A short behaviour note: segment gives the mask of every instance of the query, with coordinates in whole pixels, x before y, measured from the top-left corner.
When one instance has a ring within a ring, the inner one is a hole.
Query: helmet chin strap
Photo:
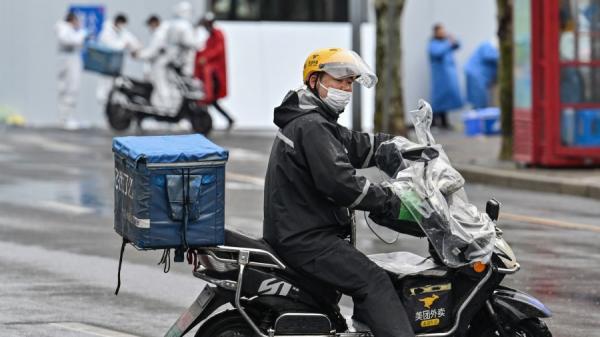
[[[322,101],[322,100],[318,91],[318,85],[320,81],[322,74],[323,73],[319,73],[318,75],[317,73],[317,80],[316,80],[314,88],[313,89],[310,85],[310,80],[308,87],[311,92],[318,98]]]

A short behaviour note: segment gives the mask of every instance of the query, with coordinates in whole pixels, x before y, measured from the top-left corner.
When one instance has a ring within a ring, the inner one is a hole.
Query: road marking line
[[[587,230],[589,231],[600,232],[600,226],[596,226],[587,224],[581,224],[568,222],[557,220],[547,219],[538,217],[523,215],[508,213],[501,213],[499,218],[503,219],[502,218],[515,221],[519,221],[547,226],[563,228],[574,229]]]
[[[40,201],[37,206],[45,210],[66,212],[77,215],[82,215],[94,213],[94,209],[87,207],[71,204],[55,201],[50,200],[46,201]]]
[[[247,183],[243,182],[226,182],[225,187],[230,190],[238,190],[259,191],[263,191],[263,187],[256,184]]]
[[[66,142],[54,140],[47,137],[42,136],[38,135],[27,135],[18,139],[19,142],[22,143],[39,147],[46,150],[53,152],[80,153],[85,153],[86,149],[81,146]]]
[[[109,329],[103,328],[88,324],[75,322],[61,322],[59,323],[49,323],[49,325],[77,332],[82,332],[91,335],[105,337],[139,337],[139,336],[131,334],[121,332]]]
[[[236,181],[250,183],[261,186],[264,186],[265,182],[264,179],[258,177],[247,175],[235,173],[227,172],[226,177]]]
[[[239,160],[260,161],[260,162],[267,161],[269,157],[268,155],[262,152],[240,148],[228,148],[229,152],[229,159]]]

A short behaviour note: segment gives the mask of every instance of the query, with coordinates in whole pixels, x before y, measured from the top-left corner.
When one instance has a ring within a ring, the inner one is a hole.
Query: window
[[[600,86],[600,0],[562,0],[560,10],[560,31],[559,52],[561,64],[561,100],[563,104],[590,103],[600,103],[600,91],[596,89]]]
[[[514,80],[514,104],[516,108],[527,109],[532,109],[532,87],[531,50],[531,2],[528,0],[516,0],[514,3],[514,13],[516,13],[514,20]]]
[[[294,1],[282,0],[211,0],[210,7],[215,14],[217,19],[224,20],[267,21],[303,21],[342,22],[346,22],[350,19],[348,13],[349,9],[348,0],[292,0]]]
[[[561,129],[561,140],[563,145],[584,147],[589,146],[596,147],[600,146],[600,82],[600,0],[561,0],[559,14],[560,31],[559,42],[560,72]]]

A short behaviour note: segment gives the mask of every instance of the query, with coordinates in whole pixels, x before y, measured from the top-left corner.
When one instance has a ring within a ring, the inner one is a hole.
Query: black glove
[[[395,177],[398,171],[407,168],[402,155],[396,144],[392,143],[382,143],[378,148],[375,154],[375,158],[376,166],[381,170],[391,177]]]

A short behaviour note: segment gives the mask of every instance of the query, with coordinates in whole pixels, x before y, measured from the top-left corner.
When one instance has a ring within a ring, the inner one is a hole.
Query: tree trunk
[[[498,77],[499,95],[501,114],[502,140],[501,150],[499,156],[499,160],[512,160],[513,150],[513,0],[497,0],[497,10],[498,30],[497,34],[499,39],[500,56],[498,70]]]
[[[397,135],[406,135],[406,128],[404,118],[404,108],[401,69],[401,14],[406,0],[375,0],[376,20],[376,74],[379,80],[376,88],[375,103],[374,126],[375,131],[382,131]],[[385,108],[389,117],[387,123],[383,123]],[[387,125],[387,130],[383,130]]]

